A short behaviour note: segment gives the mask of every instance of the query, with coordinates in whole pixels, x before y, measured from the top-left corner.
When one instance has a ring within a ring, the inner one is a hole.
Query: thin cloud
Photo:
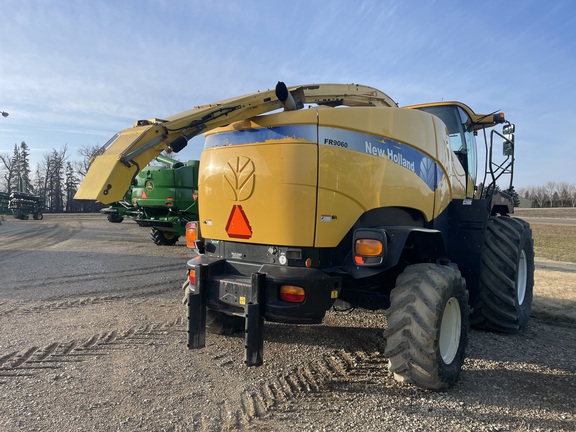
[[[130,127],[135,119],[169,116],[196,106],[271,87],[279,80],[292,84],[327,82],[355,82],[380,88],[402,105],[439,100],[461,100],[480,113],[501,109],[517,124],[518,185],[534,180],[531,173],[537,173],[543,180],[576,182],[570,163],[576,156],[569,134],[563,132],[575,114],[572,104],[576,92],[572,83],[576,70],[576,15],[572,2],[554,2],[547,6],[535,1],[505,3],[489,0],[480,9],[445,1],[424,2],[380,1],[333,1],[319,4],[296,0],[286,4],[254,1],[224,2],[150,0],[137,3],[128,2],[71,0],[64,3],[35,0],[0,0],[3,17],[0,27],[0,109],[10,112],[10,117],[0,120],[0,151],[11,151],[14,144],[25,140],[33,149],[59,148],[67,142],[72,155],[82,145],[102,144],[116,131]],[[195,142],[189,154],[198,158],[200,144]]]

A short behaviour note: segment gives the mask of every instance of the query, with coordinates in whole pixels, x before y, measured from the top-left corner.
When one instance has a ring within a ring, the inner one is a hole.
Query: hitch
[[[251,301],[245,305],[245,362],[248,367],[255,366],[259,366],[263,364],[264,321],[261,308],[262,302],[262,295],[264,291],[266,280],[266,274],[260,273],[253,273],[251,276],[251,286],[252,290]]]
[[[251,291],[249,299],[244,306],[245,330],[245,364],[249,367],[263,365],[264,325],[264,320],[262,312],[263,299],[262,297],[265,290],[266,274],[262,273],[252,273],[251,278]],[[187,348],[196,349],[205,347],[206,326],[207,282],[209,269],[209,265],[200,265],[195,267],[196,284],[190,286],[187,299],[188,337]]]
[[[190,349],[205,348],[206,322],[206,293],[204,288],[208,272],[208,266],[202,265],[195,268],[196,284],[190,286],[188,297],[188,340],[187,347]]]

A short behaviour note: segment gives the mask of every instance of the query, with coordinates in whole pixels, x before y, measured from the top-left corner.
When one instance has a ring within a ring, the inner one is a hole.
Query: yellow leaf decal
[[[233,201],[243,201],[249,198],[253,193],[255,182],[255,168],[252,160],[244,156],[240,156],[228,161],[224,169],[223,184],[225,196]]]

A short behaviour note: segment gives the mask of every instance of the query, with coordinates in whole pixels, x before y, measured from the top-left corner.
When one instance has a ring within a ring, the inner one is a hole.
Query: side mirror
[[[502,131],[504,136],[503,147],[503,156],[512,156],[514,152],[514,141],[515,125],[508,123],[504,125]]]
[[[503,126],[503,134],[505,135],[514,134],[515,132],[515,125],[513,124],[507,124]]]

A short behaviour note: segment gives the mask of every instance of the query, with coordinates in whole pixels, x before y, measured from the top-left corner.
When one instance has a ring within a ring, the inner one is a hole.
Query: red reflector
[[[280,299],[287,302],[296,303],[302,303],[305,299],[305,290],[301,287],[286,285],[280,286]]]
[[[234,205],[232,209],[225,229],[230,238],[237,238],[248,239],[252,237],[252,229],[250,225],[247,217],[243,210],[241,205]]]
[[[293,294],[281,294],[281,298],[283,301],[295,303],[300,303],[304,301],[304,297],[302,296],[297,295]]]
[[[195,270],[190,270],[189,273],[189,278],[190,284],[194,285],[195,283]]]
[[[171,201],[174,199],[171,197],[167,197],[167,199],[166,197],[167,201]]]
[[[141,197],[141,199],[147,199],[147,196],[145,191],[143,191]]]
[[[356,255],[354,258],[354,259],[357,265],[358,264],[364,264],[364,260],[363,257]]]
[[[196,200],[197,200],[198,196],[198,194],[197,193],[193,193],[193,199]]]

